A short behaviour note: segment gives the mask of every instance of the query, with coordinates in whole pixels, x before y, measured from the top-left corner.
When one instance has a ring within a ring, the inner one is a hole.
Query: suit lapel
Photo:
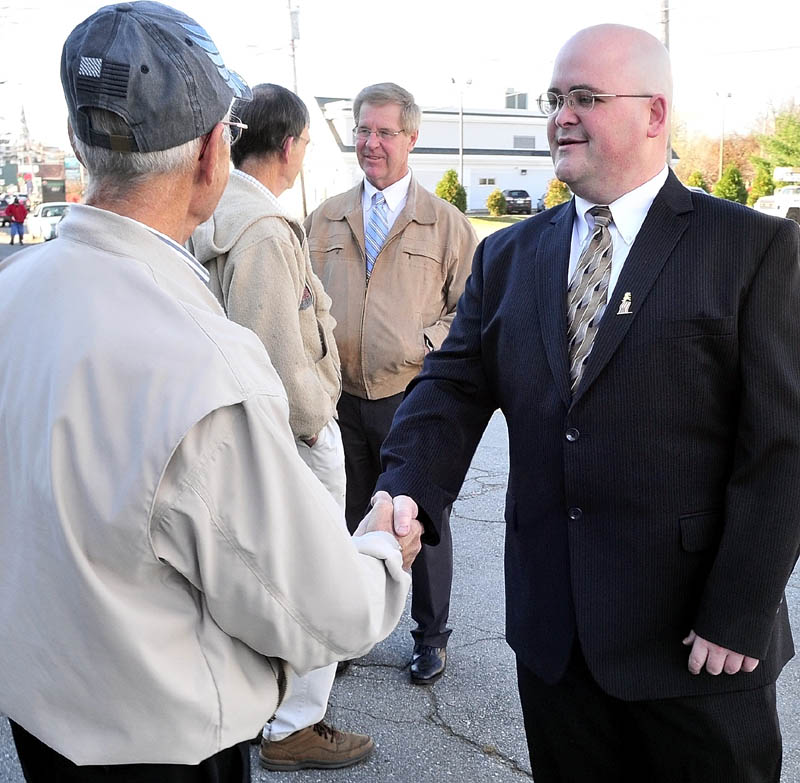
[[[567,347],[566,302],[567,278],[572,229],[575,211],[573,200],[552,219],[551,223],[542,233],[536,252],[535,266],[537,278],[538,308],[544,345],[556,386],[566,405],[569,406],[571,396]]]
[[[573,398],[573,405],[583,395],[611,359],[642,307],[647,296],[681,236],[689,225],[688,217],[692,210],[690,194],[670,171],[664,186],[655,199],[629,253],[600,324],[580,383]],[[629,314],[618,314],[625,293],[630,293],[631,304]]]

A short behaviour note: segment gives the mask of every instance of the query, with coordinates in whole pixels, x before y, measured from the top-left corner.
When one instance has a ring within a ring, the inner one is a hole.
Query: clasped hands
[[[400,547],[404,569],[408,571],[421,548],[420,538],[424,529],[417,518],[418,510],[417,503],[408,496],[400,495],[393,498],[385,491],[377,491],[371,501],[372,509],[361,522],[353,535],[360,536],[368,532],[381,531],[391,533],[396,539]]]

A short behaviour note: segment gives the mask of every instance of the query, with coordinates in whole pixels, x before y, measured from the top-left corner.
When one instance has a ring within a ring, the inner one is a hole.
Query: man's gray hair
[[[153,176],[183,172],[190,169],[199,156],[202,138],[195,139],[173,148],[152,152],[122,152],[88,144],[73,134],[72,141],[75,151],[90,174],[87,201],[102,192],[104,197],[121,198]],[[127,135],[130,129],[117,114],[103,109],[89,108],[89,112],[92,128],[112,134]]]
[[[418,131],[421,119],[421,110],[415,102],[412,94],[395,83],[387,82],[367,86],[360,91],[353,102],[353,113],[355,124],[359,123],[360,110],[363,103],[367,103],[379,106],[390,104],[398,104],[401,108],[401,118],[402,130],[411,133]]]

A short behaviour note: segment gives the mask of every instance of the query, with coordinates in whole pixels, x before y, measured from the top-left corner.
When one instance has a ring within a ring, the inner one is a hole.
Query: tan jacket
[[[138,222],[91,207],[75,204],[55,240],[0,261],[0,359],[0,395],[0,711],[77,764],[169,763],[193,764],[254,735],[277,708],[281,660],[301,674],[339,659],[358,657],[392,629],[403,611],[410,582],[393,537],[379,531],[351,540],[340,523],[337,504],[299,457],[289,426],[285,391],[255,334],[227,319],[213,295],[179,252]]]
[[[334,416],[341,389],[339,358],[334,338],[335,322],[330,313],[331,301],[311,267],[304,227],[291,218],[254,183],[234,172],[213,216],[195,230],[188,247],[209,272],[211,289],[231,319],[255,332],[262,341],[285,387],[289,402],[291,428],[296,438],[308,439],[317,435]]]
[[[379,399],[400,393],[420,370],[426,351],[426,336],[433,348],[439,348],[447,335],[468,276],[477,239],[470,223],[458,209],[427,191],[412,177],[405,206],[398,216],[378,257],[370,281],[366,285],[362,200],[363,184],[324,202],[306,220],[312,266],[333,301],[332,312],[337,322],[335,336],[341,359],[343,388],[347,393],[367,399]]]

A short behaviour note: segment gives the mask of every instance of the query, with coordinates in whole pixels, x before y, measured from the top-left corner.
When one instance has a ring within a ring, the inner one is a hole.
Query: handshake
[[[421,548],[420,539],[423,529],[417,518],[418,510],[416,502],[407,495],[399,495],[393,498],[386,491],[377,491],[371,500],[371,510],[361,522],[353,535],[360,536],[368,532],[383,531],[392,534],[398,542],[402,556],[404,569],[408,571]]]

